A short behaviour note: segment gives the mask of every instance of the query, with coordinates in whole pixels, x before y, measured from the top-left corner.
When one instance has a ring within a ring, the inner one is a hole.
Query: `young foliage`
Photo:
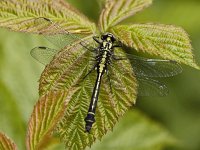
[[[17,148],[15,144],[16,143],[14,143],[5,135],[1,133],[0,134],[0,150],[17,150]]]
[[[173,26],[173,25],[151,24],[135,24],[130,26],[126,25],[120,25],[116,26],[111,29],[111,32],[116,35],[116,36],[121,42],[129,47],[131,47],[138,51],[142,51],[150,54],[159,56],[165,59],[174,60],[181,63],[188,65],[197,69],[200,69],[196,64],[194,60],[192,52],[192,48],[188,35],[182,28]]]
[[[50,92],[44,96],[41,97],[38,102],[35,106],[28,126],[28,132],[26,140],[27,148],[28,150],[32,150],[39,149],[39,148],[48,136],[50,136],[50,134],[53,129],[57,123],[63,115],[67,104],[69,102],[69,98],[66,97],[66,93],[65,91],[61,91],[57,92],[52,91]]]
[[[101,149],[110,150],[162,150],[164,149],[166,145],[171,146],[175,145],[177,141],[161,126],[159,124],[155,123],[139,111],[137,109],[133,109],[135,110],[128,111],[124,117],[121,120],[117,126],[116,124],[115,131],[117,132],[112,132],[107,134],[102,140],[101,142],[97,142],[91,149],[92,150],[103,150]]]
[[[30,0],[1,0],[0,3],[0,27],[5,27],[10,29],[14,31],[26,32],[37,33],[39,32],[38,28],[41,28],[41,24],[35,24],[34,19],[40,17],[44,17],[52,20],[53,21],[59,22],[60,26],[69,31],[72,32],[87,34],[91,34],[95,28],[94,24],[92,23],[83,15],[77,10],[63,0],[38,0],[34,1]]]
[[[137,94],[137,81],[132,70],[130,62],[128,60],[114,64],[111,70],[111,80],[112,86],[111,90],[105,75],[103,79],[96,114],[96,121],[93,126],[91,134],[84,133],[84,119],[86,115],[91,97],[92,90],[96,76],[95,71],[83,81],[82,79],[92,67],[91,58],[94,58],[90,52],[85,50],[79,43],[81,41],[76,41],[61,50],[46,67],[41,76],[39,89],[40,97],[38,102],[34,108],[33,113],[29,122],[27,141],[27,149],[32,150],[39,149],[46,137],[50,135],[51,131],[58,125],[56,130],[68,149],[84,149],[88,146],[92,145],[96,139],[101,139],[107,132],[112,129],[121,116],[123,116],[130,107],[135,103]],[[104,8],[102,11],[99,22],[100,30],[104,32],[109,30],[125,44],[138,50],[142,50],[151,54],[158,55],[164,58],[171,59],[198,68],[194,63],[189,38],[183,30],[177,27],[160,25],[147,25],[137,24],[130,26],[113,26],[126,18],[131,16],[140,11],[151,4],[152,0],[107,0]],[[16,31],[45,34],[51,35],[57,33],[54,29],[45,24],[41,24],[35,21],[36,18],[43,17],[47,18],[56,23],[64,29],[72,33],[94,34],[98,33],[94,24],[90,22],[87,18],[63,0],[39,0],[35,1],[27,0],[2,0],[0,3],[0,26]],[[82,40],[88,40],[91,46],[93,40],[90,35]],[[123,50],[119,49],[114,54],[119,54],[125,57]],[[45,31],[47,28],[48,32]]]
[[[101,29],[102,32],[106,32],[109,28],[117,24],[123,20],[133,15],[147,7],[151,5],[152,1],[153,0],[107,0],[105,6],[106,7],[102,10],[99,21],[99,25]]]
[[[107,131],[113,129],[113,128],[117,121],[126,111],[131,106],[135,103],[136,97],[136,91],[137,87],[136,80],[132,72],[133,71],[128,71],[131,67],[128,61],[122,62],[124,63],[114,64],[111,80],[112,85],[113,89],[113,94],[111,94],[110,88],[107,80],[102,81],[101,91],[99,97],[99,101],[96,113],[96,121],[92,129],[91,134],[85,133],[84,125],[85,127],[84,117],[86,116],[90,100],[92,95],[91,92],[93,88],[96,75],[95,71],[88,77],[84,81],[80,81],[92,67],[91,61],[92,53],[84,50],[84,48],[80,45],[74,44],[59,53],[49,65],[45,69],[41,77],[40,82],[40,91],[41,95],[49,92],[49,90],[59,91],[62,90],[67,90],[74,85],[80,88],[73,95],[67,108],[64,117],[58,127],[57,130],[62,139],[70,149],[85,149],[86,146],[91,146],[96,139],[100,139]],[[124,55],[122,51],[119,51],[120,55]],[[120,73],[126,71],[126,74],[122,74]]]

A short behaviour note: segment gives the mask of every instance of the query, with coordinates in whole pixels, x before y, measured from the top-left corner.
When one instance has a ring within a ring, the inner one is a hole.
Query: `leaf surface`
[[[66,93],[65,91],[55,92],[53,91],[41,97],[35,106],[29,122],[28,128],[28,132],[26,140],[27,148],[28,150],[32,150],[39,149],[39,148],[45,140],[50,134],[53,129],[58,122],[61,117],[63,116],[66,105],[68,104],[69,98]]]
[[[151,5],[152,1],[153,0],[107,0],[105,6],[106,7],[102,10],[99,21],[99,25],[102,31],[102,32],[106,32],[109,28],[117,24],[123,20],[131,16],[132,16],[138,12]]]
[[[134,110],[132,109],[121,119],[119,124],[115,126],[115,132],[108,133],[102,140],[101,142],[98,142],[92,146],[91,150],[100,150],[104,149],[109,150],[162,150],[167,146],[172,146],[176,144],[176,142],[177,142],[169,132],[159,124],[150,119],[147,118],[144,114],[139,111],[135,109]]]
[[[118,120],[128,109],[131,106],[135,103],[137,92],[137,83],[132,71],[128,71],[125,75],[121,73],[125,69],[130,69],[131,65],[128,60],[121,63],[113,64],[113,68],[109,70],[111,75],[112,93],[109,84],[106,74],[104,75],[101,87],[98,104],[96,112],[96,121],[92,128],[91,134],[85,133],[85,124],[84,119],[86,116],[91,98],[93,89],[97,75],[95,69],[86,79],[82,80],[83,78],[93,66],[95,61],[90,60],[94,54],[92,52],[85,50],[82,46],[74,44],[59,52],[55,57],[51,63],[47,66],[42,74],[40,81],[40,92],[42,96],[50,90],[58,91],[63,90],[67,91],[73,87],[79,87],[77,91],[73,94],[68,106],[67,106],[64,118],[61,122],[57,129],[57,131],[64,142],[69,149],[83,149],[87,146],[91,146],[93,142],[97,139],[101,139],[108,131],[113,129]],[[123,54],[123,51],[118,51],[117,53]]]
[[[129,47],[133,48],[137,51],[141,51],[149,54],[159,56],[165,59],[174,60],[180,63],[182,63],[188,65],[197,69],[200,69],[195,62],[193,57],[192,48],[188,35],[182,28],[173,26],[173,25],[151,24],[135,24],[130,26],[126,25],[121,25],[113,27],[111,31],[122,43]]]
[[[85,57],[90,54],[92,54],[82,47],[82,45],[76,43],[80,43],[80,41],[78,41],[68,46],[67,47],[56,54],[54,58],[50,64],[45,67],[45,69],[42,74],[40,80],[40,84],[39,89],[40,95],[43,95],[51,90],[58,91],[63,89],[68,90],[74,85],[78,83],[80,79],[83,74],[84,69],[86,69],[87,65],[91,64],[90,59],[90,57]],[[90,43],[92,39],[91,39],[86,42]]]
[[[10,139],[5,135],[1,133],[0,134],[0,149],[3,150],[17,150],[17,148],[15,144],[15,143],[12,142],[11,139]]]
[[[34,1],[30,0],[1,0],[0,3],[0,27],[5,27],[10,29],[14,31],[29,32],[34,33],[38,33],[38,28],[40,28],[42,24],[38,25],[35,25],[34,22],[35,18],[44,17],[50,19],[55,22],[56,22],[66,30],[72,32],[90,34],[95,30],[95,25],[89,21],[86,17],[77,10],[71,6],[66,2],[63,0],[38,0]]]

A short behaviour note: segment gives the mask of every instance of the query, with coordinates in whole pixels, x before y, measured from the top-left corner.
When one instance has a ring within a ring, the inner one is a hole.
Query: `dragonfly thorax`
[[[101,38],[104,42],[105,41],[113,43],[117,40],[116,39],[112,33],[106,33],[102,35],[101,34]]]
[[[113,34],[109,33],[106,33],[102,35],[101,38],[103,42],[102,43],[102,48],[105,50],[111,50],[113,47],[113,45],[116,40]]]

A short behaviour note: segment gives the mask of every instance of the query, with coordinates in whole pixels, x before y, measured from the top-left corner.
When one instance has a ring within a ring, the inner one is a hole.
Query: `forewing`
[[[89,50],[93,51],[96,50],[92,47],[94,47],[91,43],[91,36],[93,35],[89,36],[85,37],[85,36],[77,34],[72,34],[66,30],[64,29],[58,24],[54,22],[49,19],[41,17],[42,18],[38,18],[34,19],[35,26],[37,27],[38,33],[42,34],[44,37],[60,49],[67,49],[67,46],[70,46],[71,44],[75,45],[79,45],[85,48],[85,50]],[[53,58],[54,56],[58,51],[58,50],[53,49],[45,47],[37,47],[31,50],[31,54],[33,57],[34,58],[40,62],[45,65],[49,63]]]
[[[79,45],[80,44],[85,47],[87,47],[89,43],[85,41],[84,41],[81,39],[89,35],[78,34],[76,34],[80,32],[79,31],[75,31],[72,33],[71,33],[63,28],[63,27],[58,24],[59,23],[54,22],[51,20],[50,19],[41,17],[42,18],[36,18],[34,21],[35,26],[38,28],[38,32],[41,34],[49,41],[59,48],[63,48],[68,45],[77,41],[80,41]]]
[[[144,72],[146,73],[146,77],[145,75],[138,72],[136,71],[140,69],[143,71],[146,71],[145,68],[141,68],[143,67],[142,65],[138,65],[137,68],[132,67],[122,67],[124,66],[124,62],[128,62],[127,61],[131,62],[131,66],[134,63],[130,60],[133,60],[138,63],[143,64],[144,62],[148,65],[147,61],[148,62],[147,59],[143,59],[139,57],[133,55],[133,57],[130,57],[133,59],[129,59],[127,55],[128,54],[119,53],[123,50],[117,49],[115,52],[115,58],[119,58],[115,60],[117,61],[113,61],[111,66],[109,66],[108,71],[111,72],[110,75],[111,80],[113,77],[118,75],[119,72],[120,76],[126,77],[127,75],[127,74],[131,73],[135,75],[137,80],[138,86],[138,96],[165,96],[168,94],[168,90],[166,86],[160,82],[151,78],[153,76],[158,76],[156,73],[156,72],[151,73],[150,69],[149,72]],[[119,83],[115,81],[113,81],[110,83],[118,89],[123,91],[123,92],[128,94],[126,88],[121,87]],[[116,65],[117,64],[121,66],[120,72],[118,71],[120,70],[115,67]],[[151,67],[152,64],[148,63],[150,64],[148,67]],[[161,77],[165,76],[166,78],[166,75],[164,75]],[[147,76],[152,76],[148,78]],[[129,57],[132,56],[132,55],[129,55]],[[161,70],[158,70],[159,74],[160,73],[159,71]]]

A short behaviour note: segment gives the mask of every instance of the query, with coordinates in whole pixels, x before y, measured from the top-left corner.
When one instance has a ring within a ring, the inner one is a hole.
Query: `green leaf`
[[[5,134],[0,133],[0,150],[17,150],[17,148],[15,144],[15,143],[12,142],[9,138],[4,135]]]
[[[64,113],[65,108],[69,101],[69,96],[68,98],[65,91],[56,92],[52,91],[53,92],[50,92],[44,96],[41,97],[34,108],[33,112],[30,119],[28,127],[28,132],[26,140],[28,150],[34,150],[39,149],[40,146],[42,146],[42,144],[50,134],[50,133],[63,115]]]
[[[150,54],[153,55],[159,56],[165,59],[174,60],[180,63],[182,63],[188,65],[197,69],[200,69],[197,65],[194,60],[192,51],[192,47],[190,43],[190,40],[187,34],[182,28],[173,26],[173,25],[151,24],[136,24],[132,25],[122,25],[116,26],[111,29],[111,32],[124,44],[135,49],[135,50],[145,52]]]
[[[102,32],[106,32],[109,28],[117,24],[123,20],[131,16],[132,16],[138,12],[151,5],[152,1],[153,0],[107,0],[105,6],[106,7],[102,10],[99,21],[99,25],[102,31]]]
[[[95,30],[95,25],[88,20],[87,18],[66,2],[63,0],[39,0],[35,1],[23,0],[1,0],[0,3],[0,27],[5,27],[15,31],[25,32],[38,33],[38,29],[39,25],[34,24],[35,18],[42,17],[44,17],[56,22],[65,29],[71,32],[90,34]]]
[[[63,90],[67,91],[74,86],[79,87],[79,89],[73,94],[68,106],[66,108],[66,112],[64,118],[61,122],[57,129],[58,132],[64,142],[69,149],[83,149],[87,146],[91,146],[93,142],[97,139],[101,139],[108,131],[113,129],[119,118],[134,104],[136,100],[137,91],[137,83],[132,71],[130,71],[131,66],[129,61],[125,61],[114,64],[112,69],[109,69],[111,77],[112,93],[110,90],[110,86],[105,74],[102,82],[96,114],[96,121],[92,128],[91,134],[85,133],[85,124],[84,119],[86,116],[91,98],[93,89],[95,82],[97,73],[94,71],[85,79],[83,81],[81,80],[88,72],[92,67],[94,62],[90,60],[94,58],[92,53],[90,51],[86,51],[81,45],[74,44],[59,52],[55,57],[51,63],[47,66],[42,74],[40,81],[40,91],[41,95],[45,94],[50,90],[58,91]],[[115,54],[126,55],[120,49]],[[123,74],[124,70],[127,74]]]
[[[119,124],[115,127],[115,132],[109,133],[103,138],[101,142],[98,142],[92,146],[92,150],[100,150],[104,149],[109,150],[162,150],[167,146],[172,146],[176,144],[177,142],[174,138],[167,130],[157,123],[153,121],[148,118],[138,110],[135,109],[130,111],[121,119]]]
[[[0,53],[1,59],[0,68],[1,79],[3,79],[3,84],[5,85],[16,100],[17,108],[19,107],[21,111],[21,117],[26,118],[23,120],[26,120],[30,112],[30,107],[34,102],[33,100],[36,94],[36,86],[34,81],[36,77],[37,78],[41,68],[37,65],[36,65],[32,59],[28,57],[29,55],[26,47],[33,47],[34,44],[38,46],[38,43],[34,43],[32,38],[28,37],[29,38],[18,35],[13,38],[13,34],[9,33],[3,33],[1,40],[1,49]],[[195,129],[193,134],[189,133],[190,137],[188,134],[183,134],[182,132],[187,130],[180,130],[181,136],[186,135],[187,138],[181,137],[184,139],[189,139],[185,141],[189,143],[190,148],[198,147],[198,142],[195,143],[187,141],[193,141],[196,134]],[[194,129],[194,126],[197,130],[199,125],[195,126],[189,124],[187,126],[188,130],[186,131],[191,131],[190,128]],[[146,141],[151,139],[151,134],[149,139],[144,139],[145,136],[140,140],[141,144],[146,143]],[[177,127],[177,117],[175,117],[174,122],[171,126]],[[16,132],[17,128],[16,130],[10,131],[20,137]],[[7,110],[5,114],[5,118],[10,111],[10,110]],[[49,3],[51,0],[43,0],[43,2]],[[12,3],[14,0],[3,1]],[[125,142],[128,136],[123,136]],[[189,122],[193,122],[190,116]],[[160,115],[163,113],[156,113],[156,115]],[[0,0],[0,4],[2,4],[3,0]],[[14,46],[14,52],[13,49],[13,45],[17,45],[17,47]],[[6,97],[5,101],[9,99],[9,97]],[[125,131],[124,127],[122,127],[122,131]],[[1,10],[2,8],[3,5],[0,5]],[[170,10],[168,14],[174,10]],[[10,126],[14,126],[11,122]],[[122,142],[120,140],[115,143]],[[192,30],[195,27],[191,26]],[[194,111],[196,110],[193,107],[192,109]],[[18,118],[15,114],[15,119]],[[1,17],[3,13],[0,12]],[[164,115],[165,119],[168,117]],[[2,126],[2,119],[1,121],[1,128]],[[177,129],[175,127],[172,131]],[[120,136],[117,131],[116,134]],[[189,22],[188,25],[192,25]],[[163,105],[163,108],[167,105]],[[193,114],[199,114],[195,112]],[[145,134],[149,130],[146,130]],[[178,133],[174,131],[176,135]],[[37,2],[42,1],[36,0]],[[157,13],[160,9],[155,12]],[[16,2],[21,2],[20,0]],[[130,128],[129,126],[125,128]],[[198,12],[198,9],[195,10]],[[4,38],[7,37],[7,40]],[[182,13],[180,10],[180,14]],[[188,103],[187,97],[186,99]],[[28,1],[31,2],[31,0]],[[10,124],[6,122],[9,125]],[[194,5],[197,6],[199,5]],[[6,22],[5,18],[4,19]],[[184,118],[185,120],[185,115]],[[130,125],[131,127],[131,122]],[[138,139],[140,138],[135,138]],[[151,148],[154,149],[156,148]],[[160,8],[160,4],[159,7]],[[155,103],[154,104],[155,107]]]
[[[84,70],[87,66],[89,62],[90,57],[83,57],[81,56],[86,56],[86,52],[87,52],[82,46],[82,45],[76,43],[80,43],[80,41],[78,41],[68,46],[64,49],[57,53],[51,63],[45,67],[45,69],[41,75],[39,83],[40,83],[39,90],[40,95],[43,95],[47,93],[52,90],[57,91],[65,89],[66,91],[68,90],[74,85],[78,83],[82,75]],[[90,43],[92,42],[92,38],[86,42]],[[87,37],[85,38],[89,38],[91,37]]]

